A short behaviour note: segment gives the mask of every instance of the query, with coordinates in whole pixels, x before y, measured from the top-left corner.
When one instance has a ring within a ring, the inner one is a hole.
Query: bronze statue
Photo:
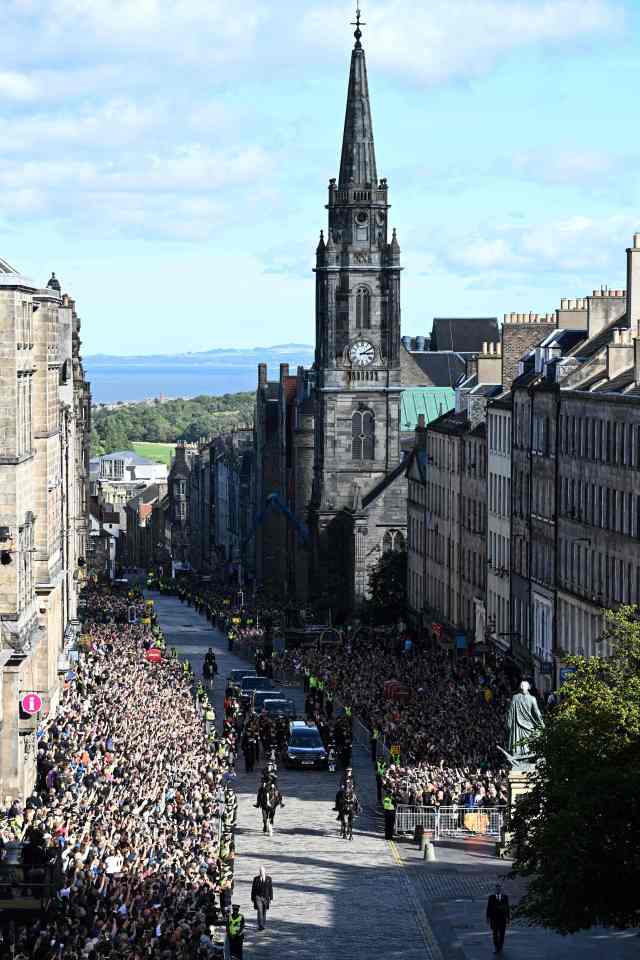
[[[536,731],[545,725],[535,697],[529,693],[530,687],[529,682],[523,681],[520,685],[520,690],[513,695],[508,710],[506,719],[507,739],[506,750],[500,748],[510,761],[513,767],[529,767],[534,759],[528,742]]]

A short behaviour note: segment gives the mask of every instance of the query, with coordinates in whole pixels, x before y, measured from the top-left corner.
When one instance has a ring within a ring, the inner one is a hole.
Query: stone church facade
[[[378,180],[365,57],[358,31],[352,54],[339,177],[329,182],[327,240],[322,234],[316,255],[316,313],[314,473],[309,513],[313,547],[312,577],[315,588],[340,609],[350,609],[367,594],[368,571],[380,557],[386,534],[395,529],[397,544],[403,543],[406,524],[406,481],[402,472],[396,473],[400,460],[400,396],[402,389],[400,358],[400,251],[395,231],[389,240],[387,180]]]
[[[426,415],[428,421],[452,408],[453,389],[432,379],[424,353],[413,353],[401,337],[401,254],[397,236],[389,224],[389,187],[386,179],[378,177],[365,55],[358,26],[351,58],[339,175],[329,180],[327,204],[328,221],[317,246],[315,268],[315,354],[313,367],[293,370],[281,363],[279,380],[268,380],[266,364],[259,365],[255,423],[255,548],[256,580],[266,595],[283,596],[297,605],[313,604],[338,618],[353,611],[368,596],[369,574],[384,552],[406,548],[407,512],[406,453],[413,447],[418,417]]]

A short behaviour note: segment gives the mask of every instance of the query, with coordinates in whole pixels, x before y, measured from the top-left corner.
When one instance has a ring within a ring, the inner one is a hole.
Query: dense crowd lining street
[[[221,878],[231,866],[236,799],[226,777],[232,765],[232,752],[226,739],[207,740],[202,714],[194,702],[191,677],[177,659],[164,656],[160,663],[150,663],[145,652],[153,645],[164,647],[161,634],[143,623],[150,611],[143,601],[90,589],[86,596],[88,615],[74,680],[67,683],[59,709],[45,724],[38,742],[37,787],[25,803],[15,800],[2,821],[2,849],[19,840],[27,845],[33,867],[31,878],[35,883],[39,864],[61,857],[62,883],[45,916],[3,940],[3,955],[20,960],[92,960],[110,956],[132,960],[187,960],[214,955],[212,931],[219,918],[215,899]],[[134,614],[137,624],[127,622]]]
[[[4,922],[0,957],[15,960],[192,960],[244,955],[262,960],[334,960],[376,956],[409,960],[475,960],[488,952],[491,937],[482,916],[488,890],[509,868],[492,859],[487,844],[441,845],[436,864],[425,864],[416,849],[384,842],[373,755],[383,753],[373,731],[399,740],[406,755],[405,766],[393,765],[382,776],[385,796],[437,805],[452,799],[479,806],[494,802],[491,786],[500,780],[479,758],[483,742],[472,735],[465,750],[451,745],[439,765],[424,757],[444,734],[442,708],[426,737],[413,690],[409,702],[370,712],[383,675],[379,662],[410,684],[413,677],[441,693],[440,708],[457,689],[461,705],[480,681],[500,696],[497,678],[458,669],[455,680],[427,653],[419,669],[411,651],[388,649],[388,639],[367,649],[315,650],[263,660],[269,637],[254,622],[253,612],[217,611],[197,596],[172,596],[90,587],[85,591],[86,616],[76,664],[59,706],[39,729],[36,788],[30,798],[5,801],[0,827],[1,857],[21,842],[30,868],[21,884],[2,873],[3,897],[25,898],[47,864],[58,863],[61,881],[44,914],[12,929]],[[261,641],[256,661],[281,679],[286,697],[321,726],[339,730],[355,708],[370,725],[339,751],[344,766],[350,766],[360,803],[352,841],[341,838],[334,803],[345,770],[276,769],[277,783],[285,803],[276,812],[273,837],[265,832],[255,798],[267,758],[264,740],[253,771],[243,762],[241,709],[225,680],[232,670],[252,670],[232,649],[250,636]],[[520,960],[558,960],[576,954],[593,958],[603,948],[612,960],[626,960],[635,954],[636,932],[594,931],[568,938],[515,925],[504,953]],[[273,895],[263,931],[254,918],[251,894],[261,867],[272,880]],[[213,681],[202,683],[206,659],[217,664]],[[232,938],[234,918],[242,916],[242,937]],[[481,697],[487,710],[494,698]]]

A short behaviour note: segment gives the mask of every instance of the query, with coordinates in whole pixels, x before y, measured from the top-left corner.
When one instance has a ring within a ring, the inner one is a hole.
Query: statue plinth
[[[496,855],[501,858],[508,857],[510,844],[513,836],[509,828],[511,818],[519,798],[529,792],[532,787],[532,776],[535,771],[535,766],[531,764],[527,769],[511,769],[508,774],[508,808],[505,813],[500,840],[496,845]]]

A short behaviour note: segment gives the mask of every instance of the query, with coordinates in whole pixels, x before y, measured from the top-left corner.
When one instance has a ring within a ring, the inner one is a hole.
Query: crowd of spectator
[[[388,630],[379,634],[372,630],[365,638],[362,634],[322,650],[317,647],[286,656],[280,666],[299,672],[308,671],[320,677],[342,703],[350,707],[372,734],[376,730],[387,748],[393,748],[398,761],[387,765],[384,775],[384,786],[398,802],[431,805],[492,805],[506,801],[506,783],[503,759],[496,745],[504,742],[504,720],[507,702],[512,691],[508,674],[497,664],[486,664],[473,657],[450,658],[440,650],[426,649],[416,650]]]
[[[201,708],[194,699],[192,677],[183,663],[168,655],[157,664],[146,659],[149,645],[163,646],[160,632],[150,624],[150,610],[138,596],[112,594],[100,588],[89,588],[85,597],[87,617],[72,678],[66,683],[60,704],[38,733],[36,787],[30,798],[5,799],[0,831],[2,859],[17,842],[36,852],[39,869],[26,878],[34,883],[52,870],[58,875],[57,892],[44,915],[30,926],[19,928],[11,943],[5,935],[0,955],[20,960],[92,960],[110,956],[119,960],[204,960],[219,955],[217,925],[225,923],[217,906],[233,883],[233,829],[238,804],[228,776],[234,763],[234,739],[206,733]],[[5,872],[3,895],[18,897],[33,891],[13,887]]]

